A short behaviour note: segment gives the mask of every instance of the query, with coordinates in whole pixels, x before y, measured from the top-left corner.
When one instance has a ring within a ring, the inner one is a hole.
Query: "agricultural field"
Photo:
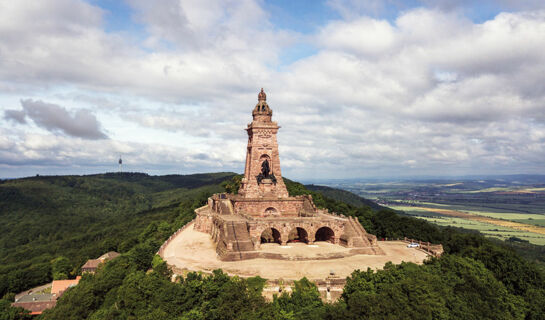
[[[488,236],[505,240],[510,239],[518,239],[539,245],[545,245],[545,176],[516,175],[484,178],[469,178],[456,180],[438,179],[432,180],[374,181],[369,182],[349,180],[327,181],[326,185],[347,190],[366,198],[372,199],[377,203],[442,226],[452,226],[479,231]]]
[[[513,229],[514,228],[500,226],[482,222],[469,220],[461,218],[445,217],[419,217],[421,218],[435,224],[443,226],[453,226],[473,230],[477,230],[483,234],[492,237],[498,238],[504,240],[514,237],[539,245],[545,245],[545,235],[536,233]]]

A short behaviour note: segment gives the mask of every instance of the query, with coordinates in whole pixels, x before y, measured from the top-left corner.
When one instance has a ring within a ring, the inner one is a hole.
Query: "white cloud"
[[[51,101],[57,108],[46,108],[51,116],[25,109],[25,113],[40,127],[78,137],[46,134],[21,121],[20,111],[3,107],[4,117],[11,120],[0,127],[10,134],[11,145],[0,139],[0,163],[21,168],[27,165],[61,166],[105,166],[122,152],[141,169],[168,171],[177,168],[199,171],[242,170],[246,138],[243,129],[249,121],[259,87],[265,87],[275,118],[283,128],[279,132],[283,172],[296,178],[410,174],[414,172],[431,174],[458,173],[521,172],[544,169],[541,160],[545,155],[545,55],[545,11],[503,13],[483,23],[474,23],[445,3],[434,9],[421,8],[404,11],[394,20],[375,19],[361,12],[381,11],[385,2],[372,2],[370,7],[350,10],[356,2],[330,1],[330,5],[345,13],[342,20],[329,22],[307,37],[275,27],[259,1],[166,1],[159,5],[139,0],[129,1],[135,9],[135,18],[145,26],[146,38],[140,41],[104,30],[104,10],[77,0],[52,0],[48,6],[34,1],[2,2],[0,10],[0,95],[32,102]],[[292,43],[301,39],[316,45],[317,53],[278,69],[279,58]],[[102,142],[81,140],[83,127],[75,122],[91,123],[86,132],[107,133],[112,139]],[[387,1],[387,5],[402,6],[397,1]]]
[[[352,53],[365,56],[377,56],[383,54],[387,54],[387,51],[391,50],[396,40],[396,34],[394,29],[386,20],[377,20],[366,17],[362,17],[354,21],[347,22],[343,21],[332,22],[323,29],[319,37],[322,46],[332,50]]]

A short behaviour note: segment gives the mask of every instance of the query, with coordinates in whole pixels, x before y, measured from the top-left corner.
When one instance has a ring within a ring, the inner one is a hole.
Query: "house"
[[[112,251],[110,251],[100,256],[99,258],[95,259],[90,259],[81,267],[82,273],[88,272],[89,273],[94,273],[97,271],[98,267],[101,263],[109,261],[119,256],[120,254],[116,252]]]
[[[56,299],[54,299],[52,294],[43,293],[45,294],[29,294],[22,297],[16,300],[12,305],[14,307],[20,307],[25,309],[29,311],[31,315],[37,315],[41,314],[44,310],[52,308],[56,305]]]
[[[92,273],[94,274],[97,270],[99,265],[102,261],[98,259],[91,259],[87,261],[81,268],[82,273]]]
[[[51,284],[51,292],[47,293],[44,291],[33,292],[33,290],[29,290],[28,293],[23,295],[12,304],[13,307],[20,307],[30,311],[31,315],[40,315],[44,310],[52,308],[55,306],[58,299],[67,289],[75,286],[79,283],[81,276],[75,278],[77,279],[63,280],[54,280]]]
[[[52,283],[51,293],[55,299],[57,299],[69,288],[76,286],[79,282],[81,278],[81,276],[77,276],[76,279],[68,280],[54,280]]]

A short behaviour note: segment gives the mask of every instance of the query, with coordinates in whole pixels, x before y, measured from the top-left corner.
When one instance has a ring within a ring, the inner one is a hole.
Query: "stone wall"
[[[426,242],[405,237],[403,241],[407,243],[418,243],[419,247],[416,248],[436,257],[440,257],[444,252],[444,250],[442,244],[431,244],[430,242]]]
[[[442,244],[431,244],[433,243],[413,239],[405,237],[403,239],[399,238],[385,238],[381,240],[384,241],[402,241],[408,244],[411,243],[416,243],[419,245],[416,249],[427,253],[431,255],[436,257],[440,257],[444,252],[444,250]]]
[[[297,216],[273,215],[266,217],[232,214],[222,214],[222,202],[230,201],[229,196],[220,194],[213,196],[208,205],[196,210],[195,229],[210,234],[216,245],[217,252],[221,260],[240,260],[266,257],[259,252],[263,235],[269,230],[276,234],[274,240],[284,246],[289,241],[294,239],[311,244],[318,240],[325,241],[351,248],[356,248],[349,254],[383,254],[382,250],[377,246],[376,237],[367,233],[355,218],[328,214],[326,210],[318,210],[311,216]],[[300,197],[292,201],[288,199],[278,200],[279,203],[299,203],[307,201],[312,204],[310,198]],[[247,203],[260,203],[260,201],[245,201],[240,199],[232,199],[236,207],[238,202]],[[266,256],[272,259],[286,259],[281,255]],[[264,205],[270,205],[271,201],[263,200]],[[325,258],[328,259],[340,258],[338,256]]]
[[[304,202],[304,198],[289,198],[285,199],[242,199],[234,203],[234,207],[235,213],[261,217],[270,216],[298,216],[301,211],[303,211]]]
[[[317,211],[310,195],[304,195],[286,198],[247,198],[242,196],[229,194],[216,194],[209,198],[208,205],[212,212],[216,212],[221,215],[230,214],[235,214],[254,217],[299,216],[311,216],[316,215]]]
[[[195,222],[195,219],[187,223],[179,229],[174,233],[164,242],[156,253],[158,255],[162,257],[164,252],[164,250],[166,247],[170,242],[173,239],[180,233],[191,225]]]
[[[346,281],[346,279],[333,276],[331,276],[324,279],[315,279],[310,281],[315,283],[320,294],[320,296],[323,302],[330,303],[334,302],[341,298]],[[280,296],[283,293],[291,294],[293,290],[294,281],[287,280],[289,281],[278,279],[280,280],[268,280],[265,285],[262,294],[269,301],[273,299],[274,295]]]

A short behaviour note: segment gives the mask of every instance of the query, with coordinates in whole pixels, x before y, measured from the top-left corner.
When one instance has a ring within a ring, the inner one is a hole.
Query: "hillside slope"
[[[325,186],[317,185],[309,184],[311,185],[304,185],[307,189],[318,192],[330,198],[358,207],[367,206],[373,209],[373,211],[377,211],[386,208],[371,200],[361,197],[351,192],[344,190],[329,187]]]
[[[323,304],[315,286],[305,278],[297,283],[292,295],[283,294],[271,303],[261,297],[264,280],[259,278],[243,279],[236,277],[231,278],[217,270],[211,278],[191,273],[177,283],[171,282],[169,270],[155,253],[164,240],[194,217],[194,209],[204,204],[209,194],[223,191],[224,182],[234,185],[237,181],[231,173],[155,177],[142,174],[123,173],[86,176],[40,177],[3,181],[0,185],[1,226],[0,287],[1,294],[20,291],[51,280],[53,274],[64,273],[73,277],[86,259],[95,258],[106,251],[116,250],[122,253],[121,257],[108,263],[95,275],[84,275],[80,284],[65,293],[54,308],[45,312],[39,319],[330,319],[470,319],[542,319],[545,315],[545,274],[537,265],[524,259],[504,245],[492,242],[477,234],[462,233],[452,228],[439,228],[422,220],[400,215],[388,209],[374,210],[367,206],[354,205],[336,200],[293,181],[285,180],[290,195],[310,194],[317,205],[335,212],[356,217],[368,231],[382,238],[408,237],[444,244],[445,255],[420,266],[407,262],[397,266],[387,264],[382,271],[356,271],[349,277],[341,300],[333,304]],[[11,295],[6,295],[0,302],[0,315],[5,319],[27,319],[20,311],[9,307]],[[69,264],[59,271],[56,261],[63,257]]]
[[[193,199],[202,194],[206,195],[223,190],[220,183],[232,177],[233,173],[155,176],[139,173],[107,173],[98,175],[78,176],[44,176],[1,181],[0,186],[0,286],[0,296],[7,292],[17,292],[51,280],[51,261],[58,256],[70,257],[71,265],[70,275],[75,275],[82,264],[89,258],[94,258],[107,251],[112,250],[127,251],[137,240],[138,234],[152,222],[171,221],[179,214],[179,204],[187,199]]]

